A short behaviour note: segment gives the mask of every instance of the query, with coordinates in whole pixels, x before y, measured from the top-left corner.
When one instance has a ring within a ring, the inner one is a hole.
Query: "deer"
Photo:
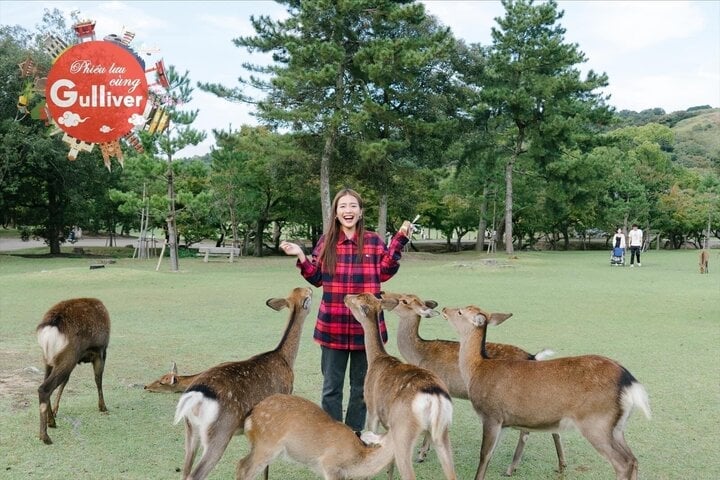
[[[310,468],[325,480],[335,480],[371,477],[386,468],[392,463],[394,455],[392,443],[387,435],[377,435],[372,432],[363,432],[360,439],[350,427],[334,419],[315,403],[299,396],[283,394],[274,394],[258,402],[245,418],[244,431],[251,448],[248,454],[237,464],[236,475],[237,480],[252,480],[276,458],[283,455]]]
[[[180,397],[176,408],[174,420],[175,425],[184,419],[185,427],[185,454],[183,468],[183,479],[204,480],[221,458],[233,436],[242,433],[246,416],[259,401],[275,393],[292,394],[294,378],[294,365],[298,352],[303,323],[309,312],[312,299],[312,289],[301,287],[292,290],[287,298],[271,298],[266,301],[266,305],[277,311],[288,308],[290,312],[288,322],[280,342],[274,350],[258,354],[242,361],[221,363],[199,374]],[[194,470],[192,468],[199,445],[203,448],[202,455]],[[268,472],[266,468],[264,479],[268,479]]]
[[[708,250],[704,249],[700,251],[699,262],[699,268],[701,274],[709,274],[709,260],[710,254]]]
[[[158,379],[144,386],[144,390],[155,393],[183,393],[199,374],[187,375],[178,375],[176,362],[172,361],[170,372],[169,372]]]
[[[462,308],[443,308],[442,315],[453,326],[460,338],[460,370],[468,389],[468,394],[474,409],[482,421],[483,430],[479,464],[475,479],[483,480],[502,428],[511,427],[527,430],[552,431],[576,427],[589,442],[614,468],[617,480],[636,480],[638,475],[638,463],[624,437],[626,422],[635,408],[639,408],[649,420],[651,414],[647,391],[628,370],[612,359],[598,355],[586,355],[553,359],[538,362],[489,358],[485,352],[487,326],[500,324],[513,315],[508,313],[489,313],[473,305]]]
[[[38,390],[40,422],[39,437],[47,446],[53,443],[47,432],[47,427],[56,428],[56,418],[63,391],[75,366],[81,363],[92,363],[98,395],[98,407],[100,412],[107,412],[102,389],[102,381],[110,335],[110,317],[105,305],[97,298],[74,298],[59,302],[51,307],[44,315],[36,330],[37,340],[42,350],[44,369],[44,379]],[[54,404],[51,409],[51,395],[58,389]]]
[[[438,303],[432,300],[423,300],[417,295],[382,292],[381,298],[396,298],[399,304],[392,310],[399,318],[399,325],[397,333],[397,347],[403,358],[409,363],[428,369],[440,377],[445,383],[451,396],[455,398],[468,399],[467,387],[460,372],[459,361],[460,342],[448,340],[425,340],[419,336],[420,318],[429,318],[441,315],[436,309]],[[544,349],[534,355],[514,345],[488,342],[485,347],[489,358],[496,358],[526,360],[542,360],[553,354],[552,350]],[[512,476],[521,458],[529,433],[525,430],[521,432],[511,463],[506,472],[506,476]],[[552,433],[554,443],[558,459],[558,470],[561,474],[567,466],[559,434]],[[430,439],[427,434],[418,453],[417,462],[423,462],[430,448]]]
[[[378,319],[383,309],[390,310],[398,304],[396,299],[378,299],[371,292],[345,296],[344,302],[363,328],[368,368],[364,385],[364,393],[367,409],[367,426],[370,431],[377,432],[380,423],[387,431],[394,449],[394,461],[402,480],[416,480],[412,464],[413,448],[422,432],[429,432],[446,479],[451,480],[456,479],[449,434],[453,408],[451,398],[443,381],[429,370],[406,363],[386,352],[378,329]],[[391,464],[387,478],[392,479],[394,468]]]

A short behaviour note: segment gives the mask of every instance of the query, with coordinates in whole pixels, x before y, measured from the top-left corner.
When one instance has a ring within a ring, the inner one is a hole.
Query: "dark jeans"
[[[630,261],[631,265],[634,264],[634,259],[637,258],[638,265],[640,262],[640,256],[641,246],[632,246],[630,247],[631,253],[631,257]]]
[[[366,351],[336,350],[321,346],[321,370],[323,377],[322,397],[321,404],[323,409],[334,419],[343,422],[342,412],[343,392],[346,369],[349,361],[350,396],[344,423],[356,431],[364,430],[366,414],[366,407],[363,394],[365,377],[367,369]]]

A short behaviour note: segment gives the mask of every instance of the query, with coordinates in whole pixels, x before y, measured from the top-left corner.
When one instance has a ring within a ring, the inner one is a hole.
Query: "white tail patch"
[[[362,432],[360,437],[361,441],[367,445],[382,445],[386,435],[380,435],[375,433],[371,431]]]
[[[46,326],[38,330],[37,335],[38,342],[42,350],[46,363],[51,366],[55,366],[55,360],[58,354],[64,350],[68,345],[68,340],[66,336],[59,331],[57,327],[51,326]]]
[[[192,391],[183,394],[179,400],[176,409],[174,423],[176,424],[186,417],[190,423],[204,430],[218,418],[220,407],[217,401],[213,399],[207,398],[200,392],[196,391]]]
[[[452,403],[449,399],[439,394],[419,393],[413,400],[411,408],[414,415],[423,430],[430,432],[431,437],[435,440],[439,439],[443,431],[448,428],[452,421],[453,410]]]
[[[544,349],[534,355],[535,359],[535,360],[539,361],[548,359],[556,354],[557,353],[550,349]]]
[[[628,387],[624,389],[621,395],[621,404],[623,412],[623,417],[619,423],[622,425],[632,412],[635,407],[639,408],[643,413],[647,419],[651,419],[651,412],[649,404],[649,397],[646,390],[643,385],[638,382],[634,382]]]

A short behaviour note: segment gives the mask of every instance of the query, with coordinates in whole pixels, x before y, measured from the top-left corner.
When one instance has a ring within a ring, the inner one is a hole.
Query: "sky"
[[[576,43],[588,60],[578,67],[584,72],[591,70],[608,74],[610,84],[602,92],[610,95],[609,104],[619,110],[641,110],[658,107],[670,112],[700,105],[720,106],[720,0],[679,1],[673,0],[558,0],[558,6],[565,14],[559,23],[566,29],[565,40],[569,43]],[[161,57],[166,65],[173,65],[180,72],[188,71],[192,82],[218,83],[228,87],[239,87],[238,78],[248,75],[241,65],[245,62],[264,63],[268,57],[249,53],[233,44],[233,38],[254,35],[249,16],[267,15],[275,19],[285,18],[288,12],[273,1],[95,1],[0,1],[0,25],[21,25],[32,32],[41,22],[44,8],[56,8],[69,16],[69,12],[79,9],[81,18],[95,20],[98,38],[127,29],[136,33],[131,46],[137,50],[147,49],[146,62],[149,66]],[[505,10],[497,0],[423,0],[426,10],[451,29],[454,35],[470,43],[491,44],[491,30]],[[207,138],[201,145],[184,148],[177,156],[203,155],[215,144],[212,130],[238,129],[242,124],[257,124],[251,105],[229,102],[196,88],[188,108],[200,110],[194,126],[207,133]]]

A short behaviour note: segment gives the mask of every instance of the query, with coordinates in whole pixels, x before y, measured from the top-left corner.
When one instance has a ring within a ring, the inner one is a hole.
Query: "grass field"
[[[275,312],[264,305],[267,298],[287,295],[293,287],[305,285],[290,257],[244,258],[232,264],[218,260],[181,259],[181,272],[171,273],[167,262],[156,272],[156,260],[120,259],[102,269],[89,269],[96,259],[0,256],[0,477],[10,479],[179,479],[183,456],[183,426],[171,424],[178,395],[146,393],[142,386],[166,372],[173,359],[182,373],[194,373],[222,361],[239,360],[275,347],[287,318],[287,311]],[[636,411],[625,434],[639,462],[641,479],[720,479],[720,255],[713,250],[710,275],[698,274],[696,250],[644,253],[642,268],[610,267],[608,251],[522,253],[512,258],[471,253],[434,255],[422,253],[406,253],[399,274],[385,285],[385,290],[412,293],[438,301],[441,307],[475,304],[491,311],[512,312],[514,317],[489,332],[490,341],[513,343],[533,352],[548,347],[561,356],[594,353],[606,355],[620,361],[648,388],[654,417],[649,421]],[[112,315],[112,332],[104,380],[108,414],[99,414],[91,366],[78,365],[64,393],[56,428],[48,431],[55,444],[47,447],[38,440],[37,388],[42,380],[40,351],[33,332],[44,312],[56,301],[81,295],[101,298]],[[451,436],[459,479],[474,478],[481,437],[480,422],[467,401],[456,400]],[[612,469],[576,431],[563,434],[568,466],[564,479],[612,479]],[[313,312],[306,322],[296,367],[295,393],[319,402],[319,348],[312,340]],[[557,479],[556,460],[550,434],[533,433],[514,479]],[[235,463],[249,450],[244,437],[235,437],[211,476],[212,480],[234,478]],[[518,434],[508,429],[491,460],[488,479],[500,479],[511,458]],[[271,466],[271,479],[317,478],[303,467],[280,460]],[[420,332],[426,338],[456,338],[450,326],[438,317],[425,321]],[[441,479],[443,474],[433,453],[414,469],[419,479]],[[391,311],[387,316],[390,333],[389,352],[398,355],[395,343],[396,319]],[[312,310],[316,312],[321,292],[316,288]]]

